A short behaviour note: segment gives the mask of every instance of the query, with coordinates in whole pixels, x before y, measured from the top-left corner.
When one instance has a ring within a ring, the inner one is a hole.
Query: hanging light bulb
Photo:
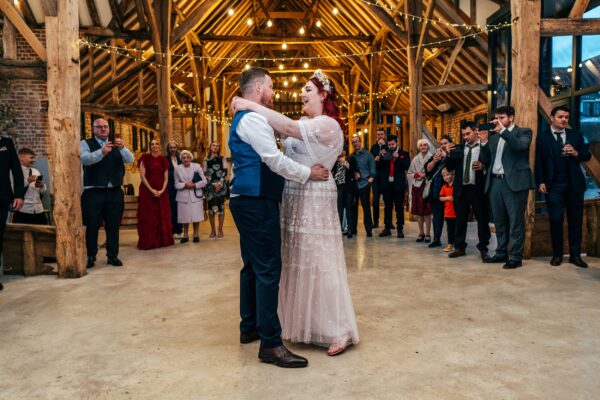
[[[338,7],[334,7],[332,11],[334,15],[337,15],[339,11],[337,8]]]
[[[306,61],[303,65],[303,66],[305,69],[309,68],[309,63],[307,62]]]
[[[280,98],[280,94],[278,93],[276,93],[275,98],[278,99]]]
[[[283,83],[283,86],[286,87],[287,87],[289,83],[288,82],[286,79]]]
[[[278,68],[280,69],[278,70],[283,70],[284,69],[284,65],[283,64],[279,64]]]
[[[320,20],[319,19],[316,23],[316,25],[319,29],[322,25],[322,24]]]
[[[273,22],[270,20],[268,20],[267,23],[267,27],[269,27],[269,28],[273,26]]]
[[[284,41],[284,43],[282,43],[281,47],[283,48],[281,49],[285,49],[283,50],[287,49],[287,45]]]
[[[292,96],[293,98],[297,98],[297,93],[294,92]]]
[[[246,70],[250,69],[251,65],[250,67],[250,64],[245,64],[245,68]]]
[[[297,80],[297,78],[294,74],[294,76],[292,76],[291,80],[294,82],[298,81]]]
[[[254,23],[253,22],[251,18],[248,18],[246,22],[248,26],[250,26]]]
[[[306,32],[305,31],[304,27],[301,27],[299,30],[299,34],[302,35]]]
[[[234,14],[234,10],[231,8],[230,8],[227,13],[228,13],[229,16],[233,16]]]

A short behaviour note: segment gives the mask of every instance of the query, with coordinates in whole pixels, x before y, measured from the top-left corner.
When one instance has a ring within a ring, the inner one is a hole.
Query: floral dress
[[[205,174],[209,183],[206,187],[206,196],[208,208],[208,213],[211,215],[224,215],[224,205],[227,192],[227,187],[225,179],[227,172],[227,163],[225,157],[216,156],[212,156],[205,161]],[[216,184],[220,184],[221,188],[218,192],[215,187]]]

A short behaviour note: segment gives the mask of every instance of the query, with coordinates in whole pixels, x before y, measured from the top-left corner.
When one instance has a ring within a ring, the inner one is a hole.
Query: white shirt
[[[504,139],[500,137],[498,143],[496,154],[492,170],[492,173],[498,175],[504,175],[504,170],[502,162],[502,158],[505,141]],[[515,126],[514,124],[506,128],[511,133]],[[501,133],[505,130],[502,131]]]
[[[250,112],[243,116],[237,126],[236,131],[241,140],[249,144],[262,160],[272,171],[288,180],[304,183],[309,179],[311,171],[309,167],[298,163],[285,156],[278,148],[275,140],[273,128],[268,124],[267,119],[255,112]]]
[[[555,139],[558,143],[558,135],[559,133],[562,140],[562,143],[565,144],[566,142],[566,132],[565,130],[559,131],[555,131],[555,130],[551,128],[552,133]]]
[[[470,169],[469,180],[468,184],[475,185],[475,172],[477,172],[473,170],[473,163],[479,160],[480,152],[481,147],[479,143],[474,144],[471,150],[471,161],[469,166],[466,165],[467,159],[467,155],[469,151],[469,145],[465,142],[464,150],[463,173],[464,176],[464,172],[468,168]],[[463,181],[463,185],[465,184]]]
[[[21,165],[22,170],[23,172],[25,187],[27,187],[24,198],[24,203],[22,207],[19,211],[23,213],[30,214],[38,214],[43,213],[44,210],[40,196],[40,194],[46,192],[46,186],[44,183],[43,187],[39,188],[35,187],[35,182],[29,183],[28,184],[27,180],[29,176],[37,176],[41,175],[39,171],[35,168],[31,168],[31,175],[30,172],[30,168]]]

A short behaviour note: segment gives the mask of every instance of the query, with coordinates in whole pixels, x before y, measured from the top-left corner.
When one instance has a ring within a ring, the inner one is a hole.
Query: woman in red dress
[[[171,211],[169,199],[166,189],[168,182],[168,160],[160,155],[160,146],[158,140],[152,140],[150,146],[152,151],[143,155],[139,161],[141,180],[139,191],[138,209],[137,216],[138,220],[137,227],[139,237],[138,244],[138,249],[145,250],[173,245],[174,241],[172,231]]]

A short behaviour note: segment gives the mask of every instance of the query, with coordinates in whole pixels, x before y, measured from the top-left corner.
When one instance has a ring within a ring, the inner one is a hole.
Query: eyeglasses
[[[110,127],[107,125],[99,125],[97,126],[92,126],[95,128],[103,129],[107,129]]]

